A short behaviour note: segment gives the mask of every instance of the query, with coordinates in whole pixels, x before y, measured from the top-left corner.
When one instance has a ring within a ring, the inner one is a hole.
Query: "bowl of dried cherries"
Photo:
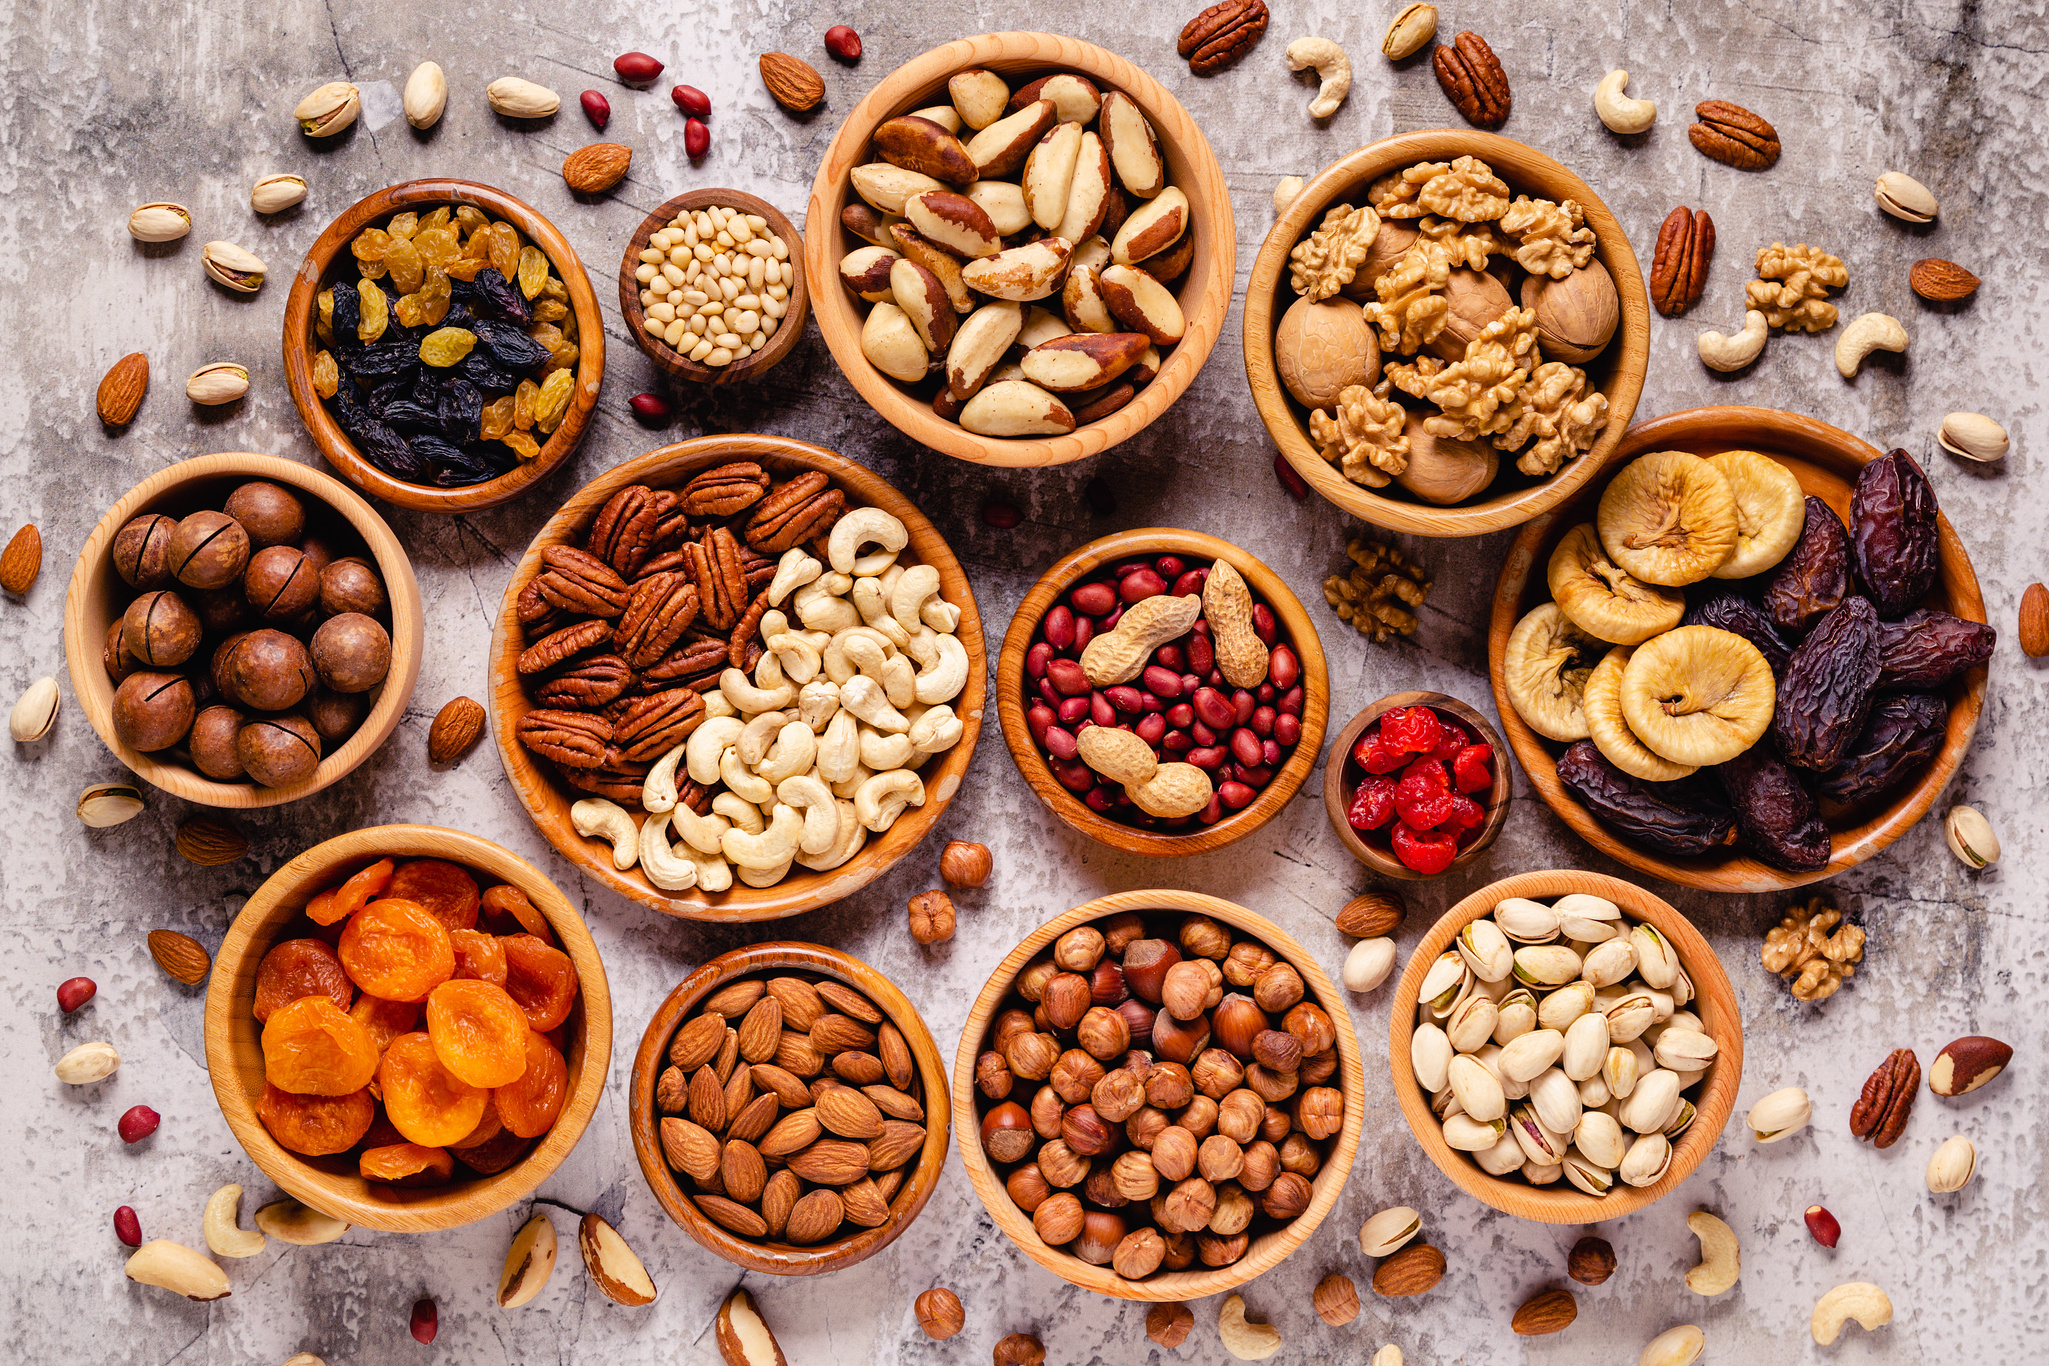
[[[1505,750],[1484,714],[1440,692],[1412,691],[1381,698],[1354,717],[1338,735],[1325,770],[1324,799],[1331,824],[1350,854],[1380,874],[1404,880],[1422,880],[1470,862],[1499,835],[1513,795]]]

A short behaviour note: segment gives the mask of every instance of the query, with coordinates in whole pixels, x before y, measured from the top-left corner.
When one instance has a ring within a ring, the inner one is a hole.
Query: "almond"
[[[706,1181],[720,1169],[720,1149],[718,1139],[712,1132],[691,1121],[673,1117],[663,1118],[660,1127],[660,1139],[665,1157],[672,1167],[697,1181]]]
[[[840,1194],[845,1217],[850,1222],[864,1228],[876,1228],[887,1222],[889,1215],[888,1203],[873,1180],[865,1177],[842,1188]]]
[[[728,984],[710,995],[700,1004],[702,1013],[719,1015],[728,1020],[742,1017],[765,993],[765,984],[757,979],[743,979]]]
[[[729,1126],[754,1099],[755,1092],[750,1069],[736,1067],[726,1081],[723,1088],[724,1110]]]
[[[1526,1336],[1545,1335],[1562,1331],[1576,1319],[1576,1300],[1570,1292],[1563,1289],[1552,1289],[1540,1293],[1522,1305],[1513,1315],[1511,1327],[1516,1334]]]
[[[176,832],[175,845],[181,856],[198,866],[219,866],[237,861],[248,852],[248,841],[238,830],[222,821],[208,817],[196,817],[182,824]]]
[[[1369,890],[1356,897],[1340,910],[1335,920],[1335,926],[1341,934],[1363,939],[1393,936],[1405,919],[1405,905],[1399,897],[1390,893]]]
[[[123,357],[112,366],[99,385],[96,400],[97,413],[102,422],[110,426],[123,426],[132,421],[146,392],[148,381],[148,360],[144,353],[136,352]]]
[[[753,1203],[760,1198],[767,1179],[766,1167],[761,1154],[752,1144],[739,1140],[729,1140],[722,1150],[720,1170],[721,1181],[728,1197],[744,1203]]]
[[[777,103],[790,112],[801,113],[817,107],[824,99],[825,89],[822,77],[812,66],[789,54],[769,51],[759,58],[759,68],[763,83]]]
[[[796,1176],[785,1169],[772,1174],[766,1182],[760,1202],[760,1212],[768,1228],[768,1237],[772,1239],[784,1238],[789,1217],[802,1191],[802,1184]]]
[[[182,933],[164,930],[151,930],[147,937],[149,952],[160,968],[173,978],[189,986],[196,986],[206,979],[211,967],[211,957],[207,949],[194,939]]]
[[[817,1076],[824,1066],[824,1058],[812,1044],[807,1035],[784,1030],[774,1062],[778,1066],[800,1078]]]
[[[826,1014],[815,1021],[809,1030],[809,1041],[814,1049],[827,1056],[847,1050],[867,1050],[874,1045],[876,1036],[873,1031],[855,1019],[843,1014]]]
[[[1405,1297],[1423,1294],[1435,1287],[1444,1275],[1446,1264],[1443,1252],[1428,1244],[1411,1243],[1384,1259],[1376,1269],[1372,1278],[1372,1286],[1377,1293],[1389,1297]]]
[[[887,1078],[892,1085],[898,1088],[908,1088],[915,1074],[913,1059],[902,1033],[892,1024],[884,1023],[879,1027],[877,1051]]]
[[[767,1233],[766,1221],[753,1209],[719,1195],[701,1194],[694,1197],[700,1212],[706,1217],[731,1232],[745,1238],[764,1238]]]
[[[902,1091],[892,1087],[878,1084],[862,1087],[863,1091],[884,1115],[893,1119],[921,1123],[926,1118],[923,1108],[916,1099]]]
[[[816,988],[809,981],[794,977],[770,978],[765,985],[766,992],[781,1004],[784,1027],[798,1031],[808,1031],[813,1023],[825,1012],[824,1004]]]
[[[692,1019],[679,1029],[670,1046],[669,1061],[675,1065],[692,1072],[712,1061],[724,1039],[725,1018],[721,1013],[709,1011]]]
[[[926,1130],[922,1125],[896,1120],[882,1122],[880,1134],[869,1144],[869,1162],[871,1171],[890,1171],[904,1166],[917,1156],[926,1141]]]
[[[866,1141],[877,1138],[883,1133],[883,1122],[878,1107],[860,1091],[849,1088],[838,1088],[821,1094],[816,1105],[818,1120],[824,1128],[839,1137]]]
[[[668,1065],[657,1079],[654,1098],[657,1111],[666,1115],[680,1114],[687,1110],[688,1098],[688,1075],[675,1065]]]
[[[568,187],[578,194],[603,194],[618,185],[626,176],[632,156],[631,148],[617,143],[601,142],[588,145],[571,153],[563,162],[561,172]]]
[[[2040,658],[2049,654],[2049,588],[2038,582],[2030,585],[2022,595],[2019,611],[2019,643],[2024,653],[2031,658]]]
[[[755,1143],[768,1132],[780,1110],[780,1103],[773,1093],[763,1093],[755,1097],[734,1114],[726,1131],[729,1138]]]
[[[866,1144],[822,1137],[789,1157],[786,1164],[790,1170],[803,1179],[818,1185],[843,1186],[864,1178],[869,1170],[869,1153]]]
[[[1934,302],[1954,302],[1967,298],[1977,290],[1980,284],[1979,278],[1961,266],[1940,258],[1925,258],[1915,262],[1910,271],[1910,286],[1917,295]]]
[[[726,1118],[724,1092],[713,1066],[705,1065],[697,1070],[692,1077],[689,1092],[689,1118],[714,1134],[720,1132],[725,1128]]]
[[[433,764],[449,764],[460,758],[475,742],[479,736],[485,719],[484,709],[479,703],[465,696],[460,696],[446,703],[432,722],[428,738],[428,757]]]
[[[33,524],[22,527],[0,552],[0,588],[13,595],[18,596],[25,594],[39,575],[42,555],[41,536]]]
[[[836,1232],[843,1221],[843,1207],[837,1192],[819,1188],[806,1193],[791,1208],[785,1227],[785,1239],[794,1245],[807,1246],[822,1242]]]
[[[772,1092],[783,1108],[798,1109],[811,1105],[809,1091],[801,1079],[781,1067],[771,1063],[754,1064],[750,1070],[757,1086],[768,1092]],[[785,1004],[785,1018],[788,1018],[789,1005]]]
[[[784,1158],[805,1148],[822,1136],[823,1130],[816,1109],[808,1106],[781,1117],[759,1141],[759,1151],[767,1158]]]
[[[749,1293],[743,1288],[736,1288],[728,1296],[719,1309],[715,1322],[715,1336],[720,1353],[727,1366],[787,1366],[787,1360],[773,1335],[761,1317]]]
[[[739,1055],[750,1063],[764,1062],[773,1057],[780,1040],[783,1020],[781,1003],[775,999],[766,996],[750,1009],[737,1029]]]

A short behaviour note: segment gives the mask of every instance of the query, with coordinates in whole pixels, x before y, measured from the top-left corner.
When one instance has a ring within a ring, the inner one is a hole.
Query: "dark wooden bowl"
[[[1327,756],[1323,796],[1330,823],[1349,853],[1376,873],[1400,880],[1422,881],[1442,874],[1423,874],[1409,868],[1395,856],[1379,831],[1369,840],[1350,825],[1347,816],[1353,785],[1346,780],[1351,751],[1365,728],[1390,709],[1420,705],[1451,714],[1479,739],[1494,748],[1494,782],[1484,799],[1487,814],[1478,836],[1457,854],[1445,873],[1466,865],[1495,841],[1504,825],[1512,798],[1509,755],[1499,736],[1485,716],[1472,707],[1448,695],[1429,691],[1410,691],[1383,697],[1355,716],[1338,735]]]
[[[1192,531],[1164,528],[1144,528],[1115,533],[1085,544],[1056,561],[1028,591],[1013,616],[998,658],[998,715],[1006,742],[1018,769],[1042,804],[1071,828],[1111,848],[1159,857],[1189,856],[1223,848],[1260,828],[1292,799],[1316,763],[1328,715],[1327,663],[1312,619],[1279,576],[1251,554],[1219,538]],[[1273,779],[1251,804],[1211,825],[1177,833],[1154,833],[1099,815],[1057,781],[1025,724],[1024,661],[1036,628],[1061,595],[1080,578],[1108,562],[1168,553],[1230,562],[1275,613],[1301,663],[1305,699],[1300,740]]]
[[[283,332],[283,356],[288,386],[308,433],[323,457],[363,492],[406,508],[439,513],[458,513],[495,506],[515,497],[566,461],[581,442],[599,392],[604,368],[604,319],[583,267],[572,246],[557,228],[528,204],[492,186],[462,180],[431,178],[400,183],[372,194],[346,210],[323,231],[301,263],[286,302]],[[566,287],[578,329],[577,380],[567,413],[534,459],[493,480],[455,489],[398,480],[360,454],[313,388],[311,366],[320,345],[314,333],[318,294],[357,232],[407,209],[428,210],[443,205],[472,205],[493,218],[511,222],[525,240],[542,249]]]
[[[810,312],[803,239],[786,217],[766,201],[736,190],[703,189],[680,194],[661,205],[640,224],[627,245],[619,272],[619,296],[622,318],[639,347],[666,373],[684,380],[712,385],[733,383],[758,377],[787,355],[803,332]],[[763,217],[788,247],[794,272],[787,313],[764,348],[729,366],[711,367],[689,359],[646,331],[646,317],[635,272],[640,264],[639,256],[655,232],[669,225],[678,213],[716,205]]]
[[[1987,669],[1981,666],[1953,681],[1944,692],[1950,707],[1943,746],[1918,781],[1875,806],[1823,812],[1832,833],[1832,857],[1822,869],[1795,873],[1775,868],[1733,847],[1686,859],[1655,853],[1622,840],[1599,822],[1557,779],[1556,759],[1565,747],[1540,737],[1526,725],[1508,700],[1503,665],[1508,638],[1521,616],[1549,597],[1545,571],[1550,554],[1566,531],[1592,517],[1608,477],[1584,484],[1573,499],[1526,524],[1508,553],[1496,586],[1489,632],[1490,675],[1499,713],[1516,756],[1540,797],[1589,844],[1628,867],[1686,886],[1717,892],[1764,892],[1788,889],[1832,877],[1872,857],[1896,840],[1925,815],[1957,769],[1975,733],[1987,684]],[[1674,449],[1706,454],[1742,447],[1772,457],[1796,474],[1804,493],[1820,496],[1846,520],[1852,488],[1862,466],[1883,452],[1849,433],[1810,418],[1768,409],[1730,406],[1688,410],[1652,420],[1629,430],[1610,463],[1613,470],[1646,452]],[[1969,557],[1946,516],[1939,516],[1939,574],[1926,605],[1984,623],[1984,603]]]

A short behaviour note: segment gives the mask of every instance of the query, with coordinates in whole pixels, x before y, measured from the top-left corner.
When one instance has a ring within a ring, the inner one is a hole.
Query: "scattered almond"
[[[1910,271],[1909,283],[1915,293],[1932,302],[1954,302],[1967,298],[1977,290],[1980,284],[1979,278],[1958,264],[1939,258],[1925,258],[1915,262]]]
[[[611,1225],[594,1212],[583,1216],[579,1226],[578,1245],[591,1280],[606,1297],[621,1305],[635,1307],[653,1303],[657,1291],[642,1262]]]
[[[149,952],[160,968],[173,978],[189,986],[196,986],[206,979],[211,967],[211,956],[207,949],[196,940],[182,933],[164,930],[151,930],[147,937]]]
[[[772,52],[761,55],[759,68],[765,86],[779,105],[795,114],[812,110],[823,101],[825,94],[824,82],[816,70],[798,58],[782,52]]]
[[[25,594],[34,583],[40,571],[42,552],[41,536],[33,524],[23,526],[0,552],[0,588],[13,595],[18,596]]]
[[[611,190],[625,178],[633,155],[630,148],[618,143],[602,142],[589,145],[572,152],[563,162],[561,172],[569,188],[579,194],[602,194]]]
[[[2024,653],[2031,658],[2040,658],[2049,654],[2049,588],[2038,582],[2030,585],[2022,595],[2019,611],[2019,643]]]
[[[1440,1250],[1428,1244],[1411,1243],[1383,1260],[1376,1269],[1372,1278],[1372,1286],[1377,1293],[1389,1297],[1405,1297],[1423,1294],[1435,1287],[1442,1278],[1446,1268],[1446,1259]]]
[[[138,351],[123,357],[112,366],[99,385],[96,400],[97,413],[102,422],[110,426],[124,426],[134,419],[147,388],[149,367],[146,355]]]
[[[428,740],[429,761],[436,764],[447,764],[456,761],[474,744],[481,732],[486,713],[480,704],[466,696],[459,696],[446,704],[436,716],[430,728]]]
[[[209,817],[195,817],[179,827],[174,838],[177,851],[190,862],[205,867],[225,865],[241,859],[248,851],[248,841],[238,830],[222,821]]]
[[[1577,1310],[1574,1295],[1563,1289],[1552,1289],[1540,1293],[1522,1305],[1513,1315],[1511,1327],[1516,1334],[1526,1336],[1545,1335],[1561,1331],[1575,1321]]]
[[[1335,925],[1339,932],[1352,938],[1369,939],[1393,936],[1398,931],[1405,917],[1405,904],[1397,894],[1380,891],[1367,891],[1354,898],[1341,909],[1335,919]]]

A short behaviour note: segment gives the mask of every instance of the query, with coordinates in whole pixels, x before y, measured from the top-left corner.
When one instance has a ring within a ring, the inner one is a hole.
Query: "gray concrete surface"
[[[633,1047],[655,1002],[698,961],[761,934],[662,920],[584,883],[537,837],[485,747],[447,773],[424,765],[427,722],[456,693],[482,696],[489,621],[518,553],[558,500],[602,469],[671,437],[751,428],[808,438],[875,466],[934,517],[969,568],[993,641],[1030,580],[1061,550],[1113,528],[1166,523],[1222,534],[1264,557],[1320,615],[1338,720],[1388,690],[1433,686],[1489,709],[1482,622],[1505,535],[1471,545],[1403,541],[1438,580],[1415,641],[1376,649],[1324,613],[1317,589],[1346,535],[1334,508],[1293,504],[1275,486],[1232,324],[1185,400],[1140,437],[1092,462],[1036,473],[985,472],[915,449],[861,403],[813,332],[763,384],[688,399],[668,433],[637,427],[624,401],[655,378],[607,305],[611,364],[597,420],[573,467],[514,506],[451,520],[386,510],[415,555],[433,643],[409,717],[381,754],[319,798],[243,819],[255,853],[234,867],[195,870],[169,844],[186,808],[159,794],[141,819],[95,835],[70,814],[82,783],[121,775],[69,697],[52,739],[6,756],[0,888],[0,1133],[9,1235],[0,1245],[0,1356],[13,1362],[274,1363],[305,1349],[331,1362],[715,1361],[711,1313],[736,1276],[666,1220],[634,1167],[622,1102]],[[1791,897],[1715,898],[1659,887],[1706,930],[1739,987],[1750,1049],[1737,1122],[1686,1188],[1644,1214],[1601,1227],[1622,1263],[1564,1335],[1519,1343],[1507,1328],[1514,1306],[1560,1277],[1576,1231],[1514,1221],[1460,1196],[1411,1143],[1382,1068],[1385,993],[1352,1003],[1369,1064],[1365,1137],[1344,1200],[1305,1248],[1246,1295],[1287,1337],[1280,1360],[1361,1363],[1390,1341],[1411,1361],[1625,1362],[1667,1325],[1701,1323],[1713,1361],[2020,1359],[2049,1343],[2043,1082],[2045,782],[2044,675],[2017,652],[2010,629],[2021,588],[2049,571],[2041,493],[2045,193],[2049,27],[2038,5],[1920,0],[1659,4],[1446,4],[1442,29],[1484,32],[1512,76],[1516,108],[1504,131],[1562,157],[1600,190],[1643,257],[1674,203],[1706,205],[1721,229],[1708,299],[1689,320],[1657,321],[1640,418],[1718,401],[1792,408],[1922,456],[2003,632],[1978,738],[1949,795],[1983,807],[2006,843],[2000,866],[1973,877],[1946,853],[1933,820],[1828,889],[1871,933],[1866,968],[1826,1006],[1802,1007],[1756,965],[1758,938]],[[149,472],[193,453],[244,448],[315,460],[285,392],[277,347],[286,276],[330,217],[376,187],[433,172],[503,185],[555,217],[607,297],[625,235],[651,205],[688,186],[733,185],[801,214],[818,157],[853,102],[899,62],[952,35],[1023,25],[1078,33],[1132,57],[1167,83],[1208,131],[1234,192],[1241,278],[1270,222],[1273,185],[1387,133],[1456,121],[1423,64],[1391,70],[1375,49],[1395,4],[1276,3],[1272,31],[1237,70],[1198,80],[1172,55],[1176,30],[1198,6],[945,1],[838,9],[822,3],[284,4],[19,0],[0,9],[0,338],[0,516],[42,527],[47,564],[27,597],[0,603],[0,693],[62,671],[62,599],[73,556],[106,505]],[[219,1119],[204,1072],[200,994],[167,982],[145,955],[144,931],[167,925],[216,945],[239,904],[278,863],[339,830],[397,820],[445,822],[498,839],[550,871],[583,907],[605,955],[616,1007],[612,1082],[588,1135],[542,1195],[613,1219],[662,1287],[652,1309],[626,1311],[594,1295],[572,1255],[532,1307],[501,1313],[489,1298],[520,1209],[443,1236],[370,1235],[230,1264],[233,1298],[202,1307],[123,1281],[109,1213],[133,1203],[148,1233],[198,1243],[201,1205],[225,1181],[272,1193]],[[945,1053],[988,970],[1028,928],[1097,893],[1167,884],[1231,896],[1279,920],[1334,970],[1345,948],[1329,918],[1364,882],[1309,796],[1230,852],[1163,865],[1110,854],[1040,812],[990,726],[965,789],[928,846],[863,895],[767,931],[839,945],[876,963],[915,995]],[[1162,1354],[1143,1339],[1143,1310],[1079,1292],[1038,1269],[995,1232],[955,1161],[919,1222],[883,1256],[817,1282],[746,1278],[793,1363],[980,1361],[1007,1331],[1038,1332],[1054,1362],[1225,1361],[1208,1301],[1186,1347]],[[1841,381],[1826,338],[1777,338],[1752,372],[1717,378],[1694,358],[1696,332],[1738,323],[1750,252],[1775,239],[1815,242],[1849,262],[1846,315],[1881,309],[1905,320],[1913,347]],[[1904,1142],[1881,1154],[1850,1141],[1844,1119],[1864,1074],[1894,1045],[1932,1052],[1974,1030],[2020,1048],[2009,1075],[1963,1102],[1922,1097]],[[1367,1280],[1354,1235],[1366,1215],[1397,1202],[1420,1208],[1451,1273],[1424,1299],[1367,1301],[1358,1323],[1333,1331],[1312,1315],[1309,1290],[1330,1269]],[[1415,892],[1404,950],[1445,905],[1502,874],[1553,865],[1609,868],[1519,784],[1507,833],[1479,866]],[[903,900],[931,883],[940,838],[988,841],[999,867],[987,891],[963,896],[957,940],[922,952],[905,933]],[[1744,176],[1699,157],[1683,135],[1693,103],[1732,98],[1776,122],[1786,154],[1771,174]],[[605,90],[634,173],[612,198],[577,204],[556,175],[562,156],[590,139],[575,93]],[[713,97],[712,152],[693,165],[666,95],[621,90],[609,59],[638,47]],[[1891,1327],[1820,1350],[1806,1336],[1814,1298],[1852,1278],[1886,1286],[1898,1311]],[[1281,62],[1287,40],[1316,31],[1341,41],[1355,63],[1352,97],[1324,128],[1302,113],[1314,88]],[[1712,1303],[1683,1288],[1696,1248],[1682,1220],[1705,1204],[1742,1234],[1744,1279]],[[794,50],[826,74],[828,106],[801,122],[772,107],[753,70],[761,49]],[[117,355],[149,352],[155,382],[133,429],[110,437],[92,416],[93,387]],[[362,125],[330,146],[305,143],[289,115],[307,89],[346,76],[366,90]],[[1933,451],[1935,425],[1952,408],[1989,411],[2016,440],[2004,464],[1974,468]],[[1814,1093],[1813,1130],[1770,1149],[1750,1142],[1740,1108],[1789,1083]],[[275,277],[255,298],[231,298],[201,278],[199,246],[220,236],[266,257]],[[1593,119],[1590,90],[1615,65],[1661,113],[1648,135],[1618,140]],[[492,117],[481,88],[510,72],[560,90],[565,111],[531,132]],[[1907,264],[1927,254],[1961,260],[1986,281],[1970,306],[1938,311],[1907,292]],[[1943,199],[1940,221],[1915,230],[1878,213],[1870,186],[1890,166],[1913,172]],[[448,69],[448,116],[426,137],[399,120],[397,88],[428,57]],[[122,229],[133,205],[164,197],[192,206],[197,230],[172,249],[140,249]],[[182,376],[221,357],[251,367],[250,398],[218,414],[185,403]],[[1951,1131],[1978,1141],[1981,1175],[1961,1195],[1929,1197],[1921,1167]],[[71,1045],[111,1039],[128,1061],[106,1084],[67,1089],[48,1070]],[[967,1331],[941,1346],[916,1331],[910,1301],[938,1281],[967,1302]],[[270,222],[248,212],[249,184],[282,169],[312,181],[306,204]],[[862,28],[868,51],[857,68],[832,64],[818,35],[841,20]],[[52,1006],[55,983],[80,971],[99,980],[99,999],[67,1021]],[[153,1141],[125,1149],[112,1121],[139,1101],[165,1116]],[[1844,1224],[1836,1252],[1809,1243],[1799,1213],[1818,1199]],[[442,1336],[430,1353],[406,1336],[407,1305],[436,1297]],[[976,512],[991,497],[1021,505],[1024,524],[996,532]],[[1094,516],[1077,495],[1099,477],[1118,507]]]

